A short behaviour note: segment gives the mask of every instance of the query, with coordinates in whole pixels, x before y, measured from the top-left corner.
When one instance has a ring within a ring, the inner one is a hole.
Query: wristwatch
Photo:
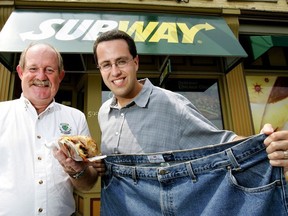
[[[83,176],[87,168],[86,166],[84,169],[79,172],[73,174],[69,174],[70,177],[74,179],[78,179],[82,176]]]

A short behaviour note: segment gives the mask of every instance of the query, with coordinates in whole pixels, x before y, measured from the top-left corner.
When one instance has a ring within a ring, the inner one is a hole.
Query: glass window
[[[252,115],[253,122],[255,133],[259,133],[261,129],[265,123],[270,123],[274,128],[278,128],[278,130],[288,130],[288,117],[287,113],[288,107],[288,77],[276,76],[246,76],[246,80]]]
[[[223,125],[221,109],[220,98],[218,88],[218,84],[217,79],[169,79],[165,84],[165,88],[181,94],[190,100],[204,116],[220,129],[223,129]]]

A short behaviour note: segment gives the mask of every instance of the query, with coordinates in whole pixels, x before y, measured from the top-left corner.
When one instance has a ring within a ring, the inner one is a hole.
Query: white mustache
[[[44,80],[44,81],[36,79],[37,80],[33,80],[32,84],[38,86],[45,87],[49,87],[50,85],[50,81],[48,80]]]

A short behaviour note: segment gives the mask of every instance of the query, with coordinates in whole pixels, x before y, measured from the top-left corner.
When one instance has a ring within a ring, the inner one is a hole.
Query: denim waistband
[[[196,179],[196,175],[209,172],[209,171],[225,167],[238,170],[247,168],[260,161],[268,159],[263,142],[267,136],[264,134],[260,134],[242,140],[221,144],[205,146],[206,147],[192,149],[144,154],[130,154],[110,155],[105,159],[108,174],[111,174],[121,176],[129,176],[134,179],[143,178],[154,178],[159,179],[159,175],[173,178],[190,175],[194,179]]]

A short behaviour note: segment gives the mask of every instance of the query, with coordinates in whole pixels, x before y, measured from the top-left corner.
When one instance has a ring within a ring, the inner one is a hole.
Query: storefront
[[[231,9],[218,13],[205,11],[199,15],[193,15],[189,13],[149,12],[106,11],[102,12],[72,11],[57,11],[55,6],[55,10],[45,9],[14,10],[2,29],[0,37],[0,61],[9,72],[6,85],[0,85],[0,91],[9,91],[7,99],[18,98],[21,92],[20,85],[15,70],[21,51],[32,42],[46,42],[55,46],[63,56],[66,71],[66,75],[56,99],[59,102],[82,109],[86,115],[91,133],[100,144],[100,133],[97,124],[97,112],[102,102],[112,96],[102,82],[93,57],[92,47],[97,35],[108,30],[116,28],[125,31],[133,37],[136,42],[140,59],[140,66],[138,78],[148,77],[154,84],[173,91],[181,93],[191,100],[204,115],[220,128],[235,130],[238,134],[249,135],[255,133],[266,118],[263,114],[276,108],[267,107],[267,101],[278,102],[276,109],[281,108],[279,113],[284,113],[287,108],[287,48],[285,24],[269,35],[265,35],[265,29],[255,21],[259,28],[251,28],[252,24],[245,20],[241,21],[240,10]],[[85,193],[76,190],[75,195],[79,215],[97,215],[100,199],[99,184],[91,192]],[[270,97],[273,86],[284,88],[281,94],[276,92],[275,95],[280,95],[281,100]],[[279,120],[285,129],[288,120],[281,115]],[[251,94],[251,85],[253,90],[257,90],[257,99],[253,100],[253,91]],[[265,96],[258,97],[267,85]],[[280,32],[281,38],[275,39]],[[257,39],[252,36],[262,36]],[[263,79],[266,86],[262,85]]]
[[[227,24],[224,18],[215,16],[191,16],[175,14],[131,13],[110,12],[98,13],[65,12],[32,10],[16,10],[11,14],[2,31],[0,44],[1,50],[0,58],[3,65],[12,72],[15,70],[21,51],[32,42],[45,42],[54,45],[63,55],[66,74],[67,85],[68,91],[63,87],[57,96],[61,102],[75,106],[90,114],[94,116],[98,107],[89,108],[78,99],[83,97],[83,92],[87,86],[85,82],[73,83],[73,80],[85,80],[84,76],[95,77],[94,88],[100,87],[105,94],[105,88],[99,80],[99,75],[92,54],[92,49],[94,41],[99,34],[108,30],[116,28],[124,31],[134,37],[140,57],[140,63],[139,78],[149,77],[154,84],[174,91],[181,92],[191,99],[207,117],[221,128],[231,127],[223,115],[220,105],[221,99],[226,97],[220,93],[226,91],[220,83],[224,83],[225,75],[237,66],[247,55]],[[16,87],[12,98],[18,98],[21,90]],[[216,95],[205,95],[206,91],[211,92]],[[77,89],[68,90],[74,86]],[[97,98],[103,97],[99,94]]]
[[[273,34],[275,35],[256,35],[242,36],[241,40],[245,43],[249,42],[250,52],[249,58],[245,59],[244,65],[245,67],[246,76],[245,76],[251,111],[254,133],[259,133],[264,124],[268,122],[280,130],[288,129],[288,118],[287,114],[288,106],[288,84],[287,61],[287,46],[288,37],[286,36]]]

